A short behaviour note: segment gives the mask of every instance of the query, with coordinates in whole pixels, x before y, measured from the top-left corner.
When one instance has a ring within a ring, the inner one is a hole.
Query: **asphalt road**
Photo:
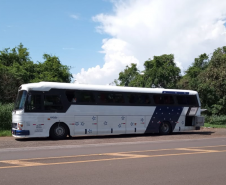
[[[185,139],[175,140],[138,141],[128,142],[121,142],[107,143],[101,142],[94,144],[70,145],[56,145],[48,146],[26,147],[0,148],[0,185],[25,184],[39,185],[42,184],[68,184],[66,185],[75,184],[90,185],[94,184],[102,185],[121,184],[125,185],[138,184],[140,185],[145,184],[205,184],[226,184],[226,137],[214,138]]]

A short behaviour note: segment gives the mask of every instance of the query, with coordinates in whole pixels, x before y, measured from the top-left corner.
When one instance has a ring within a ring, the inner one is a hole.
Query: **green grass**
[[[205,121],[210,124],[213,125],[226,125],[226,115],[219,115],[221,116],[217,115],[214,115],[210,116],[205,116]]]
[[[0,130],[0,137],[5,136],[12,136],[11,130]]]
[[[226,128],[226,124],[222,125],[212,124],[208,123],[204,123],[204,127],[218,128]]]

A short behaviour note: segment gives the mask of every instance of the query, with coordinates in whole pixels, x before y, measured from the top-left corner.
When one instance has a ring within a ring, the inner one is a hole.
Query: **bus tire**
[[[165,122],[161,123],[161,124],[159,128],[159,133],[162,135],[168,135],[172,133],[172,128],[170,123],[168,122]]]
[[[53,124],[50,130],[50,138],[55,139],[53,140],[58,140],[65,139],[69,133],[68,132],[68,128],[64,123],[60,122],[59,123],[55,123],[54,126]]]

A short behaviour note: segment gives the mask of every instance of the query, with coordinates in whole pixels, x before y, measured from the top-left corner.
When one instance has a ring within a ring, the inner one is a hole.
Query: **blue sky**
[[[183,74],[187,69],[199,55],[205,53],[209,54],[219,47],[226,46],[226,1],[221,1],[217,3],[213,0],[114,0],[5,0],[0,0],[0,50],[7,48],[13,48],[21,43],[29,49],[31,58],[34,62],[38,61],[43,62],[42,57],[44,53],[50,54],[58,56],[62,64],[71,66],[71,72],[78,83],[93,84],[108,84],[118,78],[119,72],[123,71],[126,65],[136,63],[139,69],[143,71],[143,65],[145,61],[154,56],[159,56],[165,54],[174,54],[175,62]]]
[[[83,68],[87,69],[90,66],[99,64],[103,65],[104,61],[103,59],[104,55],[98,52],[101,50],[102,43],[102,39],[108,37],[107,35],[98,33],[95,28],[98,24],[91,19],[100,12],[105,13],[112,13],[112,4],[107,0],[26,0],[0,0],[0,50],[8,47],[13,48],[21,43],[29,49],[30,55],[34,62],[38,61],[43,62],[42,55],[46,53],[58,56],[63,64],[72,67],[71,72],[74,73],[78,73]]]

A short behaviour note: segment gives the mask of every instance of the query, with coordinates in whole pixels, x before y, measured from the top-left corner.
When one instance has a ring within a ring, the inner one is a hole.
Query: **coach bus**
[[[204,117],[200,116],[201,110],[201,106],[199,97],[197,91],[185,90],[178,90],[158,88],[143,88],[129,87],[111,86],[89,85],[49,82],[23,84],[19,88],[14,110],[12,113],[12,135],[19,138],[42,137],[50,137],[53,139],[63,139],[68,136],[101,135],[133,134],[150,133],[170,134],[172,132],[178,132],[198,129],[204,125]]]

